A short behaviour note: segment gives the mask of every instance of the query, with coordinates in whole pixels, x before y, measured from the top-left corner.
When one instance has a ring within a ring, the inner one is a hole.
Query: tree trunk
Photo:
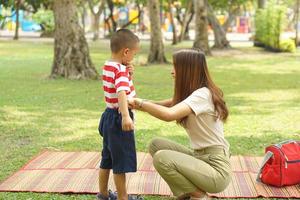
[[[100,15],[96,14],[97,15],[93,15],[94,17],[93,32],[94,31],[93,37],[93,41],[95,41],[99,39],[99,35],[100,33],[99,31],[100,27],[99,23],[100,25]]]
[[[208,13],[208,20],[209,22],[212,26],[214,34],[214,44],[213,48],[222,49],[227,48],[231,48],[229,42],[226,37],[226,33],[223,29],[215,15],[213,9],[210,4],[207,5]]]
[[[86,9],[84,5],[82,8],[82,12],[81,19],[84,32],[85,32],[86,24],[85,23]]]
[[[233,10],[231,9],[229,9],[228,14],[229,12],[227,20],[225,22],[222,26],[224,31],[227,32],[229,27],[233,21],[234,21],[236,17],[239,13],[240,11],[240,7],[238,7],[234,8]]]
[[[139,14],[138,15],[138,28],[139,26],[138,30],[143,33],[144,31],[144,6],[143,4],[141,9],[139,2],[137,0],[136,5],[138,9]]]
[[[90,58],[88,45],[84,35],[83,29],[81,27],[78,22],[78,18],[76,10],[76,5],[74,0],[54,0],[54,8],[53,6],[55,23],[54,43],[54,58],[52,67],[51,78],[62,77],[70,79],[97,79],[98,75]]]
[[[208,31],[207,12],[206,8],[207,6],[207,1],[205,0],[194,0],[194,7],[196,16],[195,27],[196,31],[195,32],[195,40],[193,46],[195,48],[199,48],[207,55],[211,55],[208,42]]]
[[[188,3],[185,14],[184,13],[184,17],[183,19],[181,31],[179,39],[180,42],[184,40],[185,38],[189,37],[188,32],[188,27],[190,20],[191,22],[191,18],[193,15],[193,1],[188,1]]]
[[[150,16],[151,34],[150,49],[148,57],[148,63],[166,63],[167,61],[164,52],[164,46],[162,38],[161,24],[160,19],[160,13],[159,8],[160,10],[159,0],[149,0],[148,3],[149,14]]]
[[[189,26],[191,22],[194,17],[194,10],[193,8],[192,13],[189,18],[186,28],[185,32],[184,37],[185,40],[189,40],[190,39],[189,32]]]
[[[96,12],[94,11],[93,0],[88,0],[88,2],[91,12],[93,16],[93,21],[92,28],[94,33],[93,38],[94,42],[95,41],[99,39],[99,31],[100,25],[99,27],[100,21],[100,17],[104,9],[105,3],[105,1],[103,0],[101,0],[100,4],[98,8],[98,11]]]
[[[258,0],[258,8],[260,9],[264,9],[266,5],[266,0]]]
[[[107,0],[107,3],[110,10],[110,14],[109,17],[112,23],[112,30],[114,33],[117,29],[117,25],[116,21],[115,21],[113,16],[114,8],[114,4],[112,0]]]
[[[174,45],[177,44],[177,34],[176,27],[175,23],[174,18],[172,7],[172,0],[168,0],[168,5],[170,16],[170,22],[172,26],[173,38],[172,44]]]
[[[15,5],[16,11],[16,21],[15,34],[13,39],[16,40],[20,39],[19,38],[19,24],[20,26],[19,19],[19,12],[20,8],[21,0],[17,0]]]

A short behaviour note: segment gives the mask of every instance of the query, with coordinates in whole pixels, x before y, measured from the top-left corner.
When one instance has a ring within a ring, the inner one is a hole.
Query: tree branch
[[[95,10],[94,12],[93,0],[88,0],[88,4],[91,11],[93,15],[96,15]]]

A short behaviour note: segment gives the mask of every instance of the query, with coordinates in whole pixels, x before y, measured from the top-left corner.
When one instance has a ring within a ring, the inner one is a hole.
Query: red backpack
[[[279,187],[284,186],[298,184],[300,183],[300,141],[289,140],[284,142],[266,147],[265,151],[266,153],[261,167],[257,177],[257,181],[260,181],[267,184]]]

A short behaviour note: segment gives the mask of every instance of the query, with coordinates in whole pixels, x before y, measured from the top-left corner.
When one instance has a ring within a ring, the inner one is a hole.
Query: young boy
[[[131,172],[136,172],[137,168],[135,143],[134,134],[134,130],[133,115],[132,111],[128,109],[127,98],[131,98],[135,96],[135,92],[130,73],[131,64],[130,63],[139,49],[139,38],[129,30],[125,29],[120,29],[112,35],[110,42],[111,52],[111,59],[106,62],[103,68],[103,86],[106,105],[106,109],[102,115],[99,126],[99,131],[103,139],[102,159],[100,164],[99,179],[99,187],[100,193],[96,195],[98,200],[110,200],[114,199],[123,200],[127,200],[140,199],[140,197],[132,196],[128,196],[126,189],[126,173]],[[113,176],[117,192],[117,195],[108,190],[108,181],[111,168],[113,171]]]

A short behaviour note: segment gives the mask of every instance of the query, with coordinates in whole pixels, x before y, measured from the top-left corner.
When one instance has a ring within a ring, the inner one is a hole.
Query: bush
[[[52,36],[54,32],[54,26],[55,28],[53,12],[49,10],[40,9],[40,10],[33,15],[33,20],[37,23],[41,25],[43,31],[42,36]]]
[[[280,47],[279,47],[281,51],[286,52],[295,52],[296,50],[296,48],[295,41],[291,39],[288,39],[280,41]]]
[[[286,16],[285,14],[287,9],[286,6],[282,5],[278,5],[275,0],[270,0],[267,5],[266,9],[258,9],[256,13],[255,20],[255,43],[254,41],[255,46],[265,47],[267,49],[273,51],[281,51],[280,47],[281,43],[280,38],[287,20],[286,21]]]
[[[255,20],[255,34],[254,38],[255,38],[254,42],[257,43],[257,46],[264,46],[263,42],[264,40],[263,38],[266,31],[265,30],[266,23],[262,19],[266,18],[265,17],[266,12],[263,11],[263,9],[259,9],[256,11]]]

